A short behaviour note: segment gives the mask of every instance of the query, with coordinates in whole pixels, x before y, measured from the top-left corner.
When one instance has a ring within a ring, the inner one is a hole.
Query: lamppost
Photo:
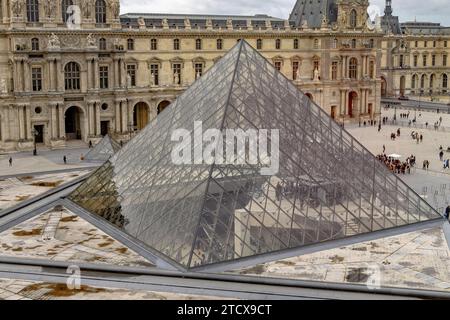
[[[34,128],[33,127],[31,134],[32,132],[34,142],[34,146],[33,155],[36,156],[37,156],[37,147],[36,138],[39,134],[39,132]]]

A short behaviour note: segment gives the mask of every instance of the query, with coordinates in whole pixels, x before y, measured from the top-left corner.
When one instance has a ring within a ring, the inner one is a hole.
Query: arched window
[[[104,0],[97,0],[95,3],[95,11],[96,23],[99,24],[105,24],[106,22],[106,4]]]
[[[62,0],[61,4],[62,16],[63,22],[66,23],[71,15],[71,13],[68,13],[68,11],[69,7],[73,5],[73,1],[71,0]]]
[[[174,50],[180,50],[180,41],[179,39],[175,39],[174,38],[173,43]]]
[[[217,50],[222,50],[223,48],[223,40],[221,39],[217,39],[217,41],[216,46]]]
[[[202,40],[200,39],[196,39],[196,50],[202,50]]]
[[[417,78],[416,80],[417,75],[413,75],[411,82],[411,88],[414,89],[416,88]]]
[[[421,88],[423,89],[425,88],[426,76],[427,75],[422,75],[421,80]]]
[[[276,39],[275,44],[275,48],[278,50],[282,49],[281,48],[281,41],[280,39]]]
[[[434,86],[435,80],[434,82],[435,78],[435,76],[433,73],[430,78],[430,88],[433,88]]]
[[[100,39],[99,40],[99,49],[103,51],[107,50],[107,44],[106,39],[102,38]]]
[[[80,67],[78,63],[74,62],[69,62],[65,67],[64,71],[65,73],[65,89],[68,90],[80,90]]]
[[[127,47],[129,51],[133,51],[135,50],[135,46],[134,39],[131,39],[131,38],[127,40]]]
[[[33,51],[38,51],[40,50],[39,39],[37,38],[33,38],[31,41],[31,47]]]
[[[27,21],[30,22],[39,22],[39,1],[37,0],[28,0],[26,1],[27,15]]]
[[[357,13],[355,9],[353,9],[350,14],[350,27],[352,28],[356,28],[357,26]]]
[[[445,74],[444,73],[442,80],[442,87],[444,88],[448,88],[448,76]]]
[[[337,49],[338,45],[338,39],[336,38],[335,37],[332,41],[332,49]]]
[[[257,50],[262,50],[263,44],[263,43],[262,39],[257,39]]]
[[[358,63],[357,59],[355,58],[351,58],[349,64],[349,78],[352,79],[357,79]]]

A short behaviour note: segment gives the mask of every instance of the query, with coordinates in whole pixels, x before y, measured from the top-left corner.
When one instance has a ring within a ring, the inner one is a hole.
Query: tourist
[[[443,161],[444,152],[441,150],[439,154],[440,161]]]
[[[446,208],[445,212],[445,216],[446,220],[449,220],[450,218],[450,205]]]
[[[64,164],[67,164],[67,158],[64,154],[63,159]]]
[[[91,139],[89,142],[89,148],[93,148],[93,145]]]
[[[9,167],[12,167],[13,163],[13,160],[11,156],[9,159]]]
[[[397,137],[400,137],[401,134],[400,127],[397,131]]]
[[[420,141],[422,144],[423,140],[423,135],[421,133],[420,137]]]

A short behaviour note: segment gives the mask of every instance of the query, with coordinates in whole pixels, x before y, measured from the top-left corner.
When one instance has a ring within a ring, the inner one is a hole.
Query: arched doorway
[[[386,97],[387,95],[387,82],[385,78],[383,77],[381,77],[382,82],[381,83],[381,95],[382,97]]]
[[[144,102],[139,102],[134,106],[133,113],[133,123],[135,128],[139,131],[143,129],[148,125],[149,119],[149,106]]]
[[[82,109],[76,106],[72,106],[67,109],[65,113],[65,132],[67,140],[83,140],[83,126],[84,114]]]
[[[356,106],[357,108],[358,97],[357,93],[353,91],[349,93],[348,106],[348,116],[351,118],[355,117],[354,116],[354,110]]]
[[[169,101],[165,100],[161,102],[160,102],[157,109],[158,115],[172,103]]]
[[[312,101],[314,101],[313,96],[311,93],[306,93],[305,95]]]
[[[405,96],[405,92],[406,80],[405,76],[401,76],[400,81],[400,96],[403,97]]]

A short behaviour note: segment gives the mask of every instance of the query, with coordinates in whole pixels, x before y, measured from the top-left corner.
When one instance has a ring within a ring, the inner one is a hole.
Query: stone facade
[[[136,131],[140,130],[239,41],[243,38],[256,48],[301,89],[339,122],[356,122],[379,118],[382,82],[381,73],[383,33],[381,29],[371,29],[366,26],[368,0],[345,0],[311,1],[318,5],[306,8],[298,1],[288,21],[263,15],[251,16],[220,16],[141,14],[128,14],[119,16],[119,0],[5,0],[0,2],[0,150],[27,150],[33,147],[34,140],[54,148],[65,147],[68,140],[97,141],[108,132],[119,140],[129,139]],[[308,11],[311,19],[292,19]],[[322,11],[322,5],[326,5],[329,10]]]

